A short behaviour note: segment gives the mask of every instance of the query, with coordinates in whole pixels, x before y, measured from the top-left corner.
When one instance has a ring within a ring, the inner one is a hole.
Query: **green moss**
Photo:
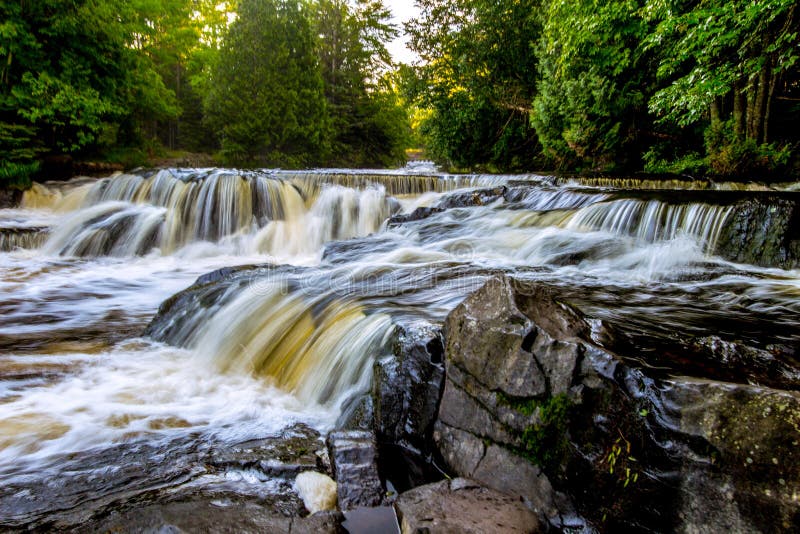
[[[532,398],[527,398],[510,397],[501,392],[496,393],[498,403],[501,405],[506,406],[526,416],[531,416],[542,403]]]
[[[555,468],[560,461],[568,445],[567,436],[568,411],[571,403],[567,395],[562,393],[544,401],[537,401],[533,399],[511,399],[505,396],[498,395],[499,401],[524,415],[531,416],[538,411],[539,422],[526,428],[522,434],[522,448],[519,452],[532,463],[548,468]]]

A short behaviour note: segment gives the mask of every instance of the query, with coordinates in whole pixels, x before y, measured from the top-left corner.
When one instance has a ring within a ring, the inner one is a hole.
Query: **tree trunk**
[[[746,139],[751,140],[757,140],[757,128],[756,124],[757,118],[756,106],[758,98],[759,88],[759,82],[760,78],[757,76],[751,76],[746,92],[747,103],[745,125],[746,123]]]
[[[771,113],[771,109],[775,90],[778,79],[779,76],[773,75],[770,80],[768,93],[767,96],[767,100],[765,108],[764,121],[763,142],[768,143],[770,138],[769,135],[769,126]]]
[[[758,77],[758,84],[753,94],[753,106],[750,119],[751,127],[748,137],[760,144],[764,141],[764,125],[770,81],[771,62],[768,60],[763,67]]]
[[[720,99],[715,97],[711,104],[710,110],[710,114],[711,126],[712,130],[717,130],[721,124],[721,120]]]
[[[741,139],[745,133],[746,105],[746,99],[739,83],[734,85],[733,105],[734,131],[737,138]]]

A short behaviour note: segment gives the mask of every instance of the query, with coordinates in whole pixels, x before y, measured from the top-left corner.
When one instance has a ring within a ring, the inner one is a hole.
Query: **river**
[[[395,325],[442,322],[447,313],[490,275],[500,271],[555,286],[588,316],[614,325],[640,364],[665,375],[688,375],[796,390],[800,373],[794,351],[800,339],[800,272],[763,261],[747,263],[723,251],[739,209],[755,198],[762,204],[793,202],[793,192],[736,191],[738,186],[705,182],[563,179],[544,176],[453,176],[422,170],[295,172],[167,169],[33,187],[18,209],[0,210],[0,290],[0,528],[74,526],[132,499],[162,499],[179,491],[257,499],[292,494],[290,482],[249,464],[216,464],[208,459],[247,443],[279,436],[301,427],[323,434],[332,429],[350,400],[369,389],[373,361],[388,353]],[[715,359],[714,349],[704,361],[686,359],[686,346],[727,344],[745,346],[752,361]],[[208,273],[231,267],[240,267],[205,279],[183,298],[170,299]]]

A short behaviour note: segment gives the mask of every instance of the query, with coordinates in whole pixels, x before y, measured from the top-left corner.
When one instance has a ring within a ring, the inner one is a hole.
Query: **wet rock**
[[[370,394],[362,394],[347,400],[342,409],[342,413],[338,419],[335,428],[342,430],[372,430],[374,426],[374,412],[373,399]]]
[[[316,534],[337,534],[345,532],[340,526],[343,518],[339,512],[328,512],[315,514],[307,517],[289,517],[277,514],[262,506],[256,501],[234,502],[216,499],[199,497],[167,503],[145,505],[118,512],[114,512],[102,519],[93,520],[71,531],[78,532],[157,532],[168,533],[201,532],[259,533]]]
[[[509,534],[547,532],[547,526],[532,512],[517,500],[467,479],[459,478],[418,487],[401,495],[395,505],[403,534],[432,533],[443,533],[482,534],[486,533]]]
[[[439,327],[428,324],[416,324],[399,329],[393,349],[393,354],[377,362],[374,368],[373,395],[375,402],[375,421],[379,441],[406,444],[418,449],[424,449],[429,439],[436,416],[444,376],[443,355],[443,344]]]
[[[359,507],[377,506],[382,503],[384,492],[378,473],[377,456],[374,434],[366,431],[337,431],[329,434],[327,440],[329,452],[337,486],[339,508],[344,511]]]
[[[796,451],[800,436],[800,397],[797,393],[709,380],[650,376],[647,368],[632,367],[635,358],[622,358],[597,344],[615,342],[601,322],[590,323],[551,289],[540,285],[499,277],[489,281],[449,314],[445,326],[446,350],[446,382],[434,433],[435,443],[448,468],[457,475],[474,478],[486,486],[516,497],[557,527],[580,525],[584,518],[599,530],[672,530],[692,532],[783,530],[800,519],[800,504],[790,496],[797,495],[800,476]]]
[[[419,323],[398,328],[392,354],[376,362],[374,369],[373,383],[374,423],[380,449],[382,476],[390,481],[401,491],[422,484],[440,479],[441,475],[431,462],[433,424],[437,415],[444,377],[443,346],[440,327],[426,323]]]
[[[493,188],[474,190],[449,194],[445,196],[436,204],[436,208],[445,209],[480,206],[488,205],[504,197],[507,187],[501,186]]]
[[[795,201],[784,198],[767,198],[749,199],[738,203],[722,229],[715,253],[733,261],[771,267],[788,268],[796,268],[800,263],[800,212]]]
[[[435,214],[445,211],[444,208],[434,207],[421,207],[414,210],[412,213],[403,215],[395,215],[388,220],[388,226],[391,227],[407,223],[425,219]]]
[[[319,432],[301,423],[283,430],[279,435],[261,439],[253,440],[211,449],[206,462],[217,469],[255,469],[267,475],[290,478],[309,470],[328,471],[317,452],[325,449]]]
[[[14,208],[18,206],[22,199],[23,192],[17,189],[4,189],[0,189],[0,209]]]

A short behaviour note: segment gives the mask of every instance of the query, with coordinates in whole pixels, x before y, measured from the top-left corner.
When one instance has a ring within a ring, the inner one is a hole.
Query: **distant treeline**
[[[0,3],[0,178],[15,179],[35,172],[43,159],[56,155],[117,160],[131,164],[163,148],[215,153],[226,164],[295,167],[320,165],[383,166],[402,162],[409,135],[408,118],[388,78],[392,62],[385,45],[398,31],[388,23],[390,13],[379,0],[237,0],[18,0]]]
[[[417,0],[422,16],[408,25],[414,47],[424,65],[403,70],[403,86],[417,108],[413,115],[431,155],[460,169],[480,166],[499,170],[541,168],[606,172],[638,171],[725,175],[748,179],[777,177],[798,173],[797,153],[800,136],[800,5],[794,0]]]
[[[798,174],[800,148],[800,16],[796,0],[417,0],[422,15],[406,26],[421,64],[394,68],[385,46],[398,33],[382,0],[18,0],[0,3],[0,181],[34,173],[44,159],[59,155],[137,163],[164,149],[213,153],[221,163],[244,166],[389,166],[402,162],[406,146],[424,147],[428,156],[451,168],[506,171],[545,169],[568,171],[706,174],[753,179],[775,179]]]

